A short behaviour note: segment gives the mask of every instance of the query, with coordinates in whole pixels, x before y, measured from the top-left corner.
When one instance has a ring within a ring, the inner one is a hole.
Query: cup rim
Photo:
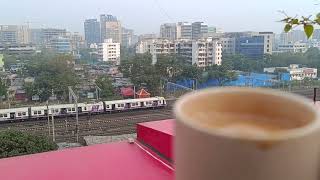
[[[298,138],[312,133],[320,128],[320,112],[313,106],[311,101],[302,96],[280,91],[278,90],[258,88],[229,87],[222,87],[218,88],[209,88],[202,90],[192,92],[182,96],[178,100],[174,105],[174,108],[173,108],[176,120],[191,128],[203,133],[216,136],[224,137],[232,139],[236,139],[258,141],[276,141],[292,139]],[[315,116],[313,121],[302,127],[276,132],[273,133],[272,136],[247,136],[245,137],[227,133],[225,131],[217,129],[205,127],[198,123],[193,120],[182,112],[182,105],[188,101],[196,96],[199,96],[207,94],[210,95],[221,93],[230,93],[232,92],[253,92],[261,94],[276,96],[289,100],[293,102],[299,103],[305,106],[313,112]]]

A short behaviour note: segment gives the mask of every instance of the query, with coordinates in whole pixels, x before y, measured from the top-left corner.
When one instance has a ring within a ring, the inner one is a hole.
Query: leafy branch
[[[318,13],[314,19],[312,15],[311,15],[307,17],[303,16],[300,18],[296,17],[298,16],[292,17],[288,16],[284,11],[279,11],[286,17],[279,22],[283,22],[286,24],[284,28],[284,31],[287,32],[291,31],[294,28],[298,26],[303,26],[305,34],[309,38],[311,37],[314,31],[314,26],[316,25],[320,25],[320,13]]]

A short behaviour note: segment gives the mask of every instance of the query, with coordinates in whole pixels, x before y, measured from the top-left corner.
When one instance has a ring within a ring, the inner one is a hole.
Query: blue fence
[[[268,87],[273,86],[279,82],[278,78],[282,81],[289,81],[290,79],[290,74],[288,73],[283,73],[279,75],[266,74],[256,73],[252,73],[248,74],[242,74],[238,75],[237,79],[233,81],[226,83],[225,86],[240,86],[261,87]],[[211,87],[219,86],[219,81],[215,79],[211,79],[204,83],[198,83],[196,88],[201,89]],[[189,80],[191,79],[187,80],[177,81],[176,84],[189,88],[193,89],[196,85],[195,80]],[[168,85],[166,90],[170,91],[179,89],[179,87],[172,85]]]

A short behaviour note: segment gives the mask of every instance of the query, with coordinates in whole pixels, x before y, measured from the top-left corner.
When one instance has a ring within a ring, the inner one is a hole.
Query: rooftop
[[[138,125],[145,127],[148,131],[138,131],[138,136],[142,132],[155,141],[144,140],[143,144],[137,141],[130,143],[126,141],[122,142],[82,147],[51,152],[37,154],[4,159],[0,160],[0,179],[9,180],[68,180],[72,179],[81,180],[86,180],[90,179],[99,180],[109,179],[150,180],[174,180],[174,169],[170,163],[157,154],[162,151],[156,147],[149,149],[153,142],[156,142],[159,147],[166,147],[171,149],[171,143],[174,124],[172,120],[144,123]],[[170,144],[163,137],[170,135]],[[158,150],[156,152],[151,150],[152,149]],[[159,132],[161,137],[158,138]],[[163,142],[158,140],[163,139]]]

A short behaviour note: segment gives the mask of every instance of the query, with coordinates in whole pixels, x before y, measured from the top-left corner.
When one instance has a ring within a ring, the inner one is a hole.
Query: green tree
[[[50,151],[55,150],[58,148],[56,144],[48,140],[47,138],[40,136],[33,135],[16,131],[8,130],[10,131],[6,131],[0,132],[0,158],[4,158],[23,155],[31,154]]]
[[[116,98],[116,95],[114,87],[113,87],[111,78],[106,76],[99,76],[96,80],[95,82],[97,86],[101,89],[100,95],[103,99],[108,100],[112,100]]]
[[[35,95],[39,94],[37,91],[36,87],[35,87],[34,83],[26,83],[23,85],[23,89],[26,91],[26,95],[29,100],[31,100],[33,95]]]
[[[41,59],[41,57],[36,57],[29,62],[26,66],[24,72],[26,76],[30,76],[35,78],[34,88],[40,97],[41,100],[44,101],[48,99],[52,93],[57,94],[58,98],[63,99],[67,96],[68,92],[68,86],[75,87],[79,82],[77,77],[73,70],[73,66],[72,62],[73,60],[72,56],[68,55],[57,55],[52,58],[48,59]]]
[[[213,79],[217,80],[219,85],[221,86],[226,84],[226,83],[236,79],[236,74],[235,72],[230,70],[228,66],[220,65],[222,66],[213,65],[215,66],[212,66],[208,67],[206,71],[208,75],[207,76],[208,79]]]
[[[7,96],[8,88],[5,83],[4,80],[0,79],[0,100],[2,100],[4,99],[2,98]]]
[[[3,57],[4,65],[5,69],[10,69],[11,65],[13,65],[17,63],[17,60],[15,56],[4,54],[4,59]]]
[[[152,95],[154,95],[159,94],[160,88],[161,75],[158,69],[153,65],[152,64],[152,58],[150,54],[138,54],[122,61],[120,66],[120,70],[124,75],[125,77],[130,78],[133,84],[138,88],[147,88]],[[160,72],[165,74],[165,71]]]

